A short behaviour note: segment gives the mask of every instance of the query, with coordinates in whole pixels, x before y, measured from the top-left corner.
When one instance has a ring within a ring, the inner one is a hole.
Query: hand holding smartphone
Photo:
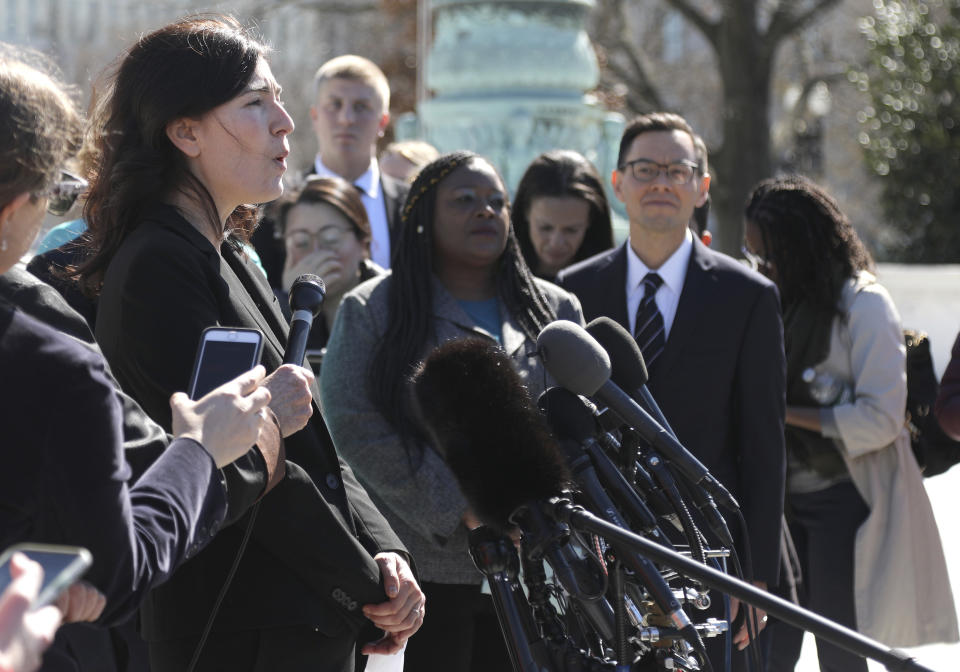
[[[189,394],[191,399],[199,399],[217,387],[248,371],[258,364],[262,353],[263,341],[262,333],[257,329],[209,327],[202,334],[190,381]]]
[[[214,327],[203,332],[190,384],[190,401],[182,392],[171,396],[172,430],[177,437],[194,439],[202,445],[213,458],[219,469],[248,452],[258,440],[260,431],[267,419],[264,409],[270,402],[271,392],[264,384],[264,369],[257,365],[262,348],[262,334],[256,329],[233,329]]]
[[[10,547],[0,555],[0,594],[13,582],[9,564],[14,553],[20,552],[41,565],[44,575],[40,591],[30,606],[31,611],[53,603],[62,592],[80,578],[92,564],[92,556],[88,550],[82,547],[27,543],[21,543]]]

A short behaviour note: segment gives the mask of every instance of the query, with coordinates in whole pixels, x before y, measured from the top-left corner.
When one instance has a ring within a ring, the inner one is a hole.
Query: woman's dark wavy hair
[[[233,17],[217,15],[187,17],[140,38],[121,58],[106,97],[98,107],[90,137],[98,158],[83,216],[89,226],[85,242],[91,253],[78,271],[83,287],[89,294],[98,292],[105,271],[121,244],[140,222],[144,212],[178,190],[195,199],[207,213],[210,227],[220,236],[226,229],[246,240],[255,226],[255,207],[246,205],[238,207],[223,226],[212,198],[205,186],[187,170],[185,158],[166,136],[167,123],[182,117],[199,117],[238,95],[250,81],[260,58],[267,52],[266,47],[251,37]]]
[[[829,314],[839,313],[839,296],[843,281],[853,276],[856,272],[873,268],[873,260],[839,205],[824,189],[803,176],[791,175],[760,182],[749,197],[744,217],[759,228],[767,256],[774,265],[782,303],[786,307],[801,299],[808,299],[819,309]]]
[[[415,413],[408,384],[431,334],[433,315],[432,289],[433,275],[433,235],[437,186],[455,169],[474,161],[482,161],[492,166],[488,160],[471,152],[459,151],[444,155],[424,167],[413,182],[404,206],[402,224],[391,262],[392,273],[388,294],[387,329],[373,358],[368,374],[368,383],[372,398],[377,408],[399,433],[412,465],[422,457],[418,443],[425,439],[414,418]],[[505,250],[501,255],[496,273],[498,296],[529,338],[534,340],[545,325],[555,320],[556,315],[535,283],[534,277],[525,262],[511,226]]]
[[[574,197],[586,201],[589,206],[589,224],[582,242],[570,263],[576,262],[613,247],[614,243],[609,204],[600,178],[594,166],[579,153],[567,150],[556,150],[542,154],[531,162],[521,179],[517,189],[512,210],[512,224],[524,257],[530,268],[536,270],[539,266],[539,261],[530,236],[529,210],[534,200],[540,197]]]

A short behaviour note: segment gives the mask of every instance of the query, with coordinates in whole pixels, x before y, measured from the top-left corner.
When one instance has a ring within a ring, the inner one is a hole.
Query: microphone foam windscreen
[[[590,322],[586,328],[587,332],[597,340],[610,356],[612,371],[611,376],[613,381],[624,390],[635,390],[646,384],[648,380],[648,374],[641,350],[633,337],[620,324],[608,317],[602,316]]]
[[[479,338],[449,341],[435,349],[413,375],[413,389],[421,420],[458,482],[475,515],[485,524],[502,531],[511,528],[509,517],[516,508],[533,500],[545,499],[561,494],[569,480],[565,463],[542,415],[533,404],[528,391],[508,356],[494,343]]]
[[[319,275],[311,274],[302,274],[293,282],[289,294],[289,303],[292,311],[308,310],[315,316],[320,312],[326,291],[325,284]]]
[[[571,391],[584,396],[591,396],[609,379],[611,371],[610,359],[607,353],[583,327],[571,321],[558,320],[546,325],[537,338],[538,349],[548,371],[559,384]]]
[[[559,438],[583,442],[594,437],[598,429],[596,419],[580,397],[574,393],[562,387],[551,387],[539,396],[538,405],[545,415],[549,426]]]

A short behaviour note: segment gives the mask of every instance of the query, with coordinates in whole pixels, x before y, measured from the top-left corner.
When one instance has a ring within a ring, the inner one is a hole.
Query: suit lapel
[[[249,262],[228,242],[222,246],[223,264],[222,275],[227,282],[229,290],[228,300],[232,309],[238,317],[242,315],[248,317],[242,322],[252,322],[264,333],[265,343],[282,360],[288,328],[281,313],[276,299],[264,280],[260,283],[255,274],[260,271],[251,271]]]
[[[607,257],[605,267],[598,268],[595,281],[589,289],[593,294],[593,299],[590,303],[597,308],[587,320],[600,316],[607,316],[616,321],[629,331],[630,327],[627,312],[627,294],[626,290],[627,268],[627,255],[626,242]]]
[[[713,277],[712,270],[714,263],[707,248],[695,237],[691,256],[673,323],[663,353],[651,369],[651,377],[654,373],[661,378],[681,361],[686,346],[709,336],[702,324],[702,318],[708,305]]]

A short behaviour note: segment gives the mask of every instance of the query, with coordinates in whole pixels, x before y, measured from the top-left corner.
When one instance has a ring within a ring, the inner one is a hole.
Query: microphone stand
[[[693,560],[622,528],[606,522],[563,498],[554,498],[540,504],[547,515],[578,530],[599,535],[671,567],[679,572],[690,575],[708,586],[737,598],[742,602],[759,608],[789,624],[802,629],[857,655],[877,661],[893,672],[934,672],[903,652],[886,646],[848,628],[839,625],[821,616]]]
[[[481,526],[470,531],[468,536],[471,556],[475,564],[488,580],[495,609],[515,672],[610,672],[631,669],[618,667],[613,662],[596,658],[577,649],[563,631],[563,627],[550,604],[544,583],[542,560],[533,561],[525,556],[525,569],[533,580],[530,591],[533,608],[524,595],[518,579],[519,556],[511,540],[489,528]],[[538,623],[546,628],[548,637],[541,637],[537,627]]]

